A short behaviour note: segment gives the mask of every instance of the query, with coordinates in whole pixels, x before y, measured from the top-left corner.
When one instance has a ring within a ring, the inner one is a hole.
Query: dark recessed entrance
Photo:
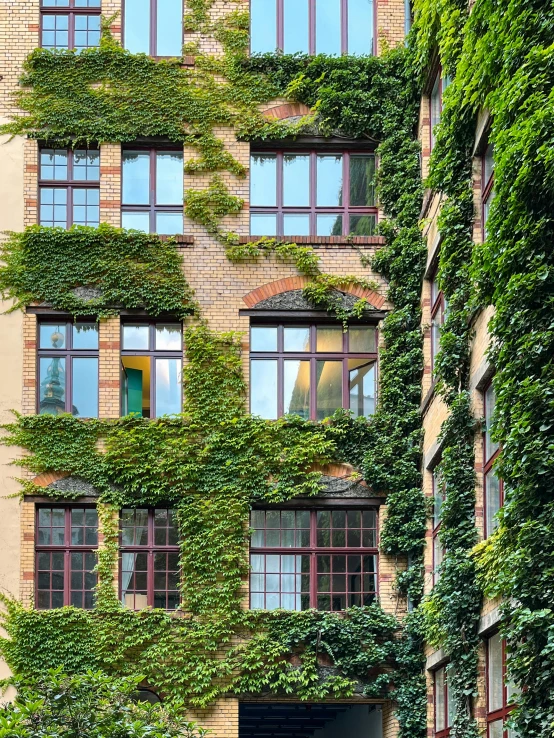
[[[241,703],[239,710],[239,738],[382,738],[382,718],[380,706],[371,704],[354,705],[342,704],[262,703]]]

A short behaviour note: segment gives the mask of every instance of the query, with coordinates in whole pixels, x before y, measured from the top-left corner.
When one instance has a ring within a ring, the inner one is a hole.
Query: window
[[[251,157],[250,178],[251,234],[258,236],[317,236],[374,235],[377,213],[375,194],[375,158],[373,154],[353,153],[325,153],[312,151],[303,153],[253,153]]]
[[[124,150],[122,156],[122,227],[139,230],[148,233],[156,233],[168,235],[183,233],[183,201],[184,185],[183,152],[175,150]]]
[[[99,45],[101,32],[101,0],[41,0],[41,47],[47,49],[74,49],[78,51]]]
[[[430,133],[431,151],[434,147],[436,139],[435,127],[439,124],[441,118],[443,105],[443,96],[445,91],[451,82],[451,78],[446,75],[444,77],[439,69],[434,81],[430,96]]]
[[[340,325],[274,325],[252,325],[250,333],[250,412],[271,420],[286,414],[299,415],[306,419],[320,420],[331,415],[339,408],[351,408],[355,417],[371,416],[375,412],[377,344],[376,327],[350,325],[346,333]]]
[[[53,414],[70,413],[75,416],[84,417],[98,417],[98,324],[91,322],[78,322],[45,320],[38,323],[38,372],[39,376],[38,409],[39,414]]]
[[[449,735],[455,712],[455,707],[451,692],[448,686],[448,679],[451,672],[451,666],[446,666],[437,670],[434,675],[435,726],[435,734],[436,738],[442,738]]]
[[[433,508],[433,528],[432,532],[433,550],[433,584],[437,583],[440,577],[440,572],[442,563],[444,556],[444,549],[440,539],[441,512],[443,503],[445,498],[445,488],[437,473],[434,470],[432,474],[433,498],[434,503]]]
[[[145,322],[143,323],[123,323],[122,328],[122,415],[133,413],[149,418],[182,412],[182,327],[180,323]]]
[[[36,609],[50,609],[70,605],[81,608],[90,609],[94,606],[94,591],[97,581],[94,569],[96,565],[96,551],[98,544],[98,516],[95,508],[83,506],[68,507],[57,506],[53,507],[38,507],[36,513]]]
[[[516,738],[516,732],[506,728],[505,723],[514,706],[514,702],[517,697],[518,691],[516,687],[507,681],[506,674],[506,644],[498,633],[487,639],[487,720],[488,738]]]
[[[434,370],[435,366],[435,360],[440,348],[440,335],[447,313],[447,302],[443,293],[439,286],[436,272],[431,281],[431,369]]]
[[[124,0],[123,17],[123,27],[124,47],[133,53],[143,53],[158,57],[177,57],[182,55],[183,35],[183,17],[184,13],[183,0]]]
[[[494,470],[493,465],[499,454],[499,444],[492,440],[492,418],[496,402],[494,387],[491,383],[483,393],[484,403],[485,425],[483,435],[484,465],[484,487],[485,509],[485,537],[491,536],[498,524],[496,516],[503,504],[503,483]]]
[[[483,238],[485,239],[487,235],[487,223],[490,209],[490,205],[494,196],[494,156],[493,145],[489,144],[486,149],[482,161],[482,209],[483,231]]]
[[[340,611],[352,606],[368,605],[374,600],[377,590],[377,511],[373,509],[353,509],[343,510],[253,510],[251,514],[251,546],[250,605],[252,609],[276,609],[303,610],[311,608],[328,611]]]
[[[251,53],[273,52],[278,49],[288,53],[323,54],[337,55],[344,54],[366,55],[374,53],[374,0],[251,0],[250,6],[251,16]]]
[[[40,225],[67,228],[74,225],[97,227],[100,219],[99,202],[99,176],[100,152],[96,149],[76,149],[40,148],[39,196],[40,200],[39,213]]]
[[[179,581],[179,543],[175,512],[171,509],[157,508],[155,509],[122,509],[121,514],[121,524],[120,543],[121,547],[120,570],[120,584],[121,600],[124,605],[132,609],[142,609],[149,606],[173,611],[180,605]]]

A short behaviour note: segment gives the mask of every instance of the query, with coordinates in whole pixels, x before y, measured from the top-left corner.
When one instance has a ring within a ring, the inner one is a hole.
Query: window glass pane
[[[75,7],[81,7],[100,8],[101,4],[101,0],[75,0]],[[67,5],[69,0],[63,0],[58,4],[63,4]]]
[[[434,579],[435,583],[439,580],[441,571],[441,567],[443,559],[443,548],[438,535],[433,538],[433,553],[434,575]]]
[[[348,54],[371,55],[373,52],[373,37],[374,33],[373,24],[373,0],[348,0]]]
[[[150,216],[148,212],[122,212],[121,222],[122,228],[128,229],[132,229],[148,233],[150,232]]]
[[[123,324],[123,348],[129,350],[149,350],[149,326],[145,324],[141,325]]]
[[[502,639],[499,633],[488,639],[488,658],[487,662],[488,668],[488,712],[503,708],[503,692],[504,688],[503,681]]]
[[[156,154],[156,204],[161,205],[183,204],[184,171],[183,166],[183,152],[164,152]]]
[[[276,21],[277,17],[276,0],[251,0],[250,7],[251,35],[250,34],[251,53],[263,53],[276,51],[277,41]]]
[[[308,0],[284,0],[283,6],[284,14],[284,53],[309,53],[309,31]]]
[[[350,160],[350,205],[355,206],[375,206],[375,160],[374,156],[351,155]]]
[[[364,360],[358,359],[348,359],[349,379],[349,397],[350,407],[355,417],[368,417],[374,414],[375,410],[375,391],[376,387],[375,376],[375,362],[368,363]]]
[[[75,18],[75,48],[79,51],[85,48],[90,48],[99,45],[101,32],[101,20],[100,15],[77,15]]]
[[[182,234],[184,229],[183,212],[178,213],[156,213],[156,233],[163,235],[169,235]]]
[[[309,608],[309,556],[290,554],[281,555],[251,555],[251,562],[252,572],[250,576],[251,608],[270,610],[280,608],[292,610],[300,610]]]
[[[171,350],[180,351],[182,347],[182,329],[180,324],[167,324],[163,325],[156,325],[155,330],[155,350]]]
[[[491,535],[498,526],[498,522],[495,517],[500,508],[500,484],[497,476],[492,470],[486,475],[485,482],[486,510],[486,533],[487,537]]]
[[[286,326],[284,329],[284,351],[291,352],[305,352],[310,350],[310,327],[296,327]]]
[[[254,154],[251,156],[250,175],[250,204],[253,206],[275,206],[277,203],[277,185],[276,172],[277,162],[276,155],[272,154]]]
[[[41,179],[52,180],[68,180],[68,152],[64,149],[41,149],[40,156],[40,175]],[[44,20],[49,17],[47,15]]]
[[[156,359],[156,375],[155,379],[156,383],[155,391],[156,405],[156,417],[168,414],[174,414],[182,412],[181,401],[181,375],[182,359]]]
[[[342,235],[342,215],[316,215],[316,235],[321,236],[338,236]]]
[[[123,204],[149,204],[150,200],[150,154],[147,152],[129,151],[123,151],[122,156],[123,169],[122,171],[123,181],[122,186]]]
[[[285,214],[283,217],[283,235],[288,236],[310,236],[310,215],[290,214]]]
[[[316,335],[317,339],[316,344],[316,350],[319,352],[342,352],[343,348],[343,330],[341,326],[317,326],[317,330]]]
[[[183,9],[182,0],[157,0],[156,56],[181,56],[182,52],[182,23]]]
[[[445,676],[444,667],[435,672],[435,728],[437,731],[445,729],[446,725],[445,715],[444,692],[444,682]]]
[[[250,347],[251,351],[277,351],[277,327],[263,326],[252,326],[250,330]]]
[[[370,236],[375,235],[376,223],[376,215],[351,215],[349,219],[349,233],[358,236]]]
[[[488,738],[503,738],[504,734],[503,729],[503,720],[498,720],[491,723],[489,723],[489,727]]]
[[[250,221],[250,235],[257,236],[277,236],[277,216],[275,215],[251,214]]]
[[[40,224],[44,226],[67,228],[67,190],[63,188],[40,188]]]
[[[370,326],[350,326],[348,331],[349,339],[349,353],[376,353],[376,329]]]
[[[436,472],[433,472],[433,484],[434,500],[433,521],[434,529],[438,526],[440,522],[440,517],[443,501],[444,490]]]
[[[98,358],[74,358],[72,364],[73,375],[72,378],[72,414],[75,416],[86,417],[98,417]]]
[[[340,0],[317,0],[316,5],[316,54],[326,54],[341,55],[341,23]]]
[[[100,152],[97,150],[76,149],[73,155],[73,179],[80,181],[99,181]]]
[[[53,348],[60,349],[65,348],[65,343],[66,327],[64,323],[41,323],[39,326],[39,348]]]
[[[41,41],[43,47],[51,49],[67,49],[69,41],[68,29],[69,15],[50,15],[42,17],[42,28],[43,26]]]
[[[495,390],[491,384],[485,392],[485,414],[486,420],[485,443],[485,456],[488,461],[498,449],[500,445],[496,442],[492,441],[491,437],[492,419],[496,402]]]
[[[337,409],[342,407],[342,362],[338,361],[317,361],[316,371],[317,369],[317,385],[317,419],[320,420],[333,414]]]
[[[283,206],[309,206],[310,184],[310,157],[307,155],[297,155],[285,154],[283,158]]]
[[[98,323],[88,323],[78,322],[72,325],[72,340],[74,349],[98,349]]]
[[[454,676],[455,672],[454,668],[449,664],[445,669],[445,677],[447,682],[446,699],[447,697],[446,714],[446,721],[447,727],[452,726],[455,714],[455,702],[453,694],[453,689],[451,689],[450,684]]]
[[[66,412],[65,407],[65,358],[41,358],[39,364],[39,379],[40,383],[39,396],[39,414],[51,414],[55,415]]]
[[[442,306],[439,307],[432,318],[431,329],[431,338],[432,360],[434,360],[438,353],[440,348],[440,337],[443,320],[443,313]]]
[[[484,161],[484,181],[483,185],[486,186],[488,182],[494,171],[494,162],[493,145],[489,144],[485,152]]]
[[[440,121],[441,110],[440,87],[440,74],[437,75],[431,94],[430,102],[431,112],[431,144],[434,145],[435,139],[435,127]]]
[[[343,204],[342,189],[342,155],[319,155],[317,158],[317,197],[316,202],[317,206],[339,206]]]
[[[266,419],[277,419],[277,360],[254,360],[250,362],[250,405],[251,413]]]
[[[309,418],[310,382],[310,361],[286,360],[284,363],[284,414],[295,414],[307,419]]]
[[[73,224],[77,225],[95,227],[99,225],[100,216],[99,205],[99,189],[83,189],[73,189]]]
[[[150,53],[150,0],[125,0],[124,7],[124,47],[133,53]]]

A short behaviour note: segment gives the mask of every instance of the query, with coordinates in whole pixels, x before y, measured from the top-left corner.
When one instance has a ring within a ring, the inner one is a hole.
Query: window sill
[[[350,237],[342,236],[278,236],[274,237],[270,236],[247,236],[239,238],[239,244],[255,243],[264,239],[269,240],[274,238],[280,243],[292,243],[315,246],[325,246],[331,248],[337,247],[346,248],[354,246],[380,246],[385,245],[385,236],[354,236]]]
[[[194,244],[194,236],[189,234],[177,234],[173,236],[167,235],[160,235],[158,236],[161,241],[167,241],[172,238],[178,245],[183,246],[188,246]]]

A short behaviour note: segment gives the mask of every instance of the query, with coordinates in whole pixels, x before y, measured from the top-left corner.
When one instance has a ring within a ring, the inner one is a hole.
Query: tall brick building
[[[241,331],[242,364],[251,412],[271,420],[290,412],[317,422],[342,407],[370,418],[379,399],[380,325],[391,308],[385,279],[366,265],[385,242],[376,227],[384,215],[374,194],[375,141],[309,133],[278,141],[239,141],[230,125],[214,130],[224,147],[247,172],[246,178],[223,172],[230,194],[245,200],[240,213],[223,217],[222,227],[236,232],[243,246],[265,236],[316,248],[322,272],[368,281],[341,286],[341,300],[348,306],[365,297],[367,310],[344,331],[339,320],[308,302],[301,291],[309,281],[291,262],[271,254],[245,263],[232,263],[214,234],[182,212],[187,190],[209,187],[211,173],[187,172],[186,165],[198,152],[158,136],[125,143],[93,141],[74,149],[39,137],[5,136],[0,149],[0,227],[18,233],[30,226],[59,227],[109,225],[175,237],[184,272],[209,327],[217,331]],[[12,409],[24,415],[69,413],[84,418],[114,419],[132,411],[150,419],[180,411],[184,326],[171,315],[151,316],[141,309],[121,310],[117,316],[94,321],[35,303],[0,317],[2,352],[0,418],[9,423]],[[298,505],[253,509],[248,604],[252,609],[328,610],[371,604],[377,596],[385,612],[403,619],[410,602],[393,587],[399,561],[379,550],[379,535],[387,515],[387,499],[353,476],[349,464],[324,466],[322,495]],[[27,479],[59,495],[12,497],[21,489],[11,466],[14,448],[0,447],[1,590],[39,611],[66,606],[93,608],[95,553],[104,536],[95,511],[96,493],[90,486],[75,500],[80,481],[54,471]],[[113,0],[4,0],[0,6],[0,123],[14,116],[14,96],[26,57],[37,48],[83,50],[100,44],[101,16],[110,18],[112,38],[129,51],[162,58],[181,56],[183,44],[196,43],[197,54],[222,54],[221,41],[183,26],[181,2]],[[251,0],[251,52],[375,54],[404,43],[411,5],[403,0],[309,0]],[[392,701],[358,695],[348,699],[301,703],[292,696],[222,696],[209,708],[190,712],[218,738],[280,736],[392,738],[399,732]],[[162,508],[123,509],[120,519],[120,565],[114,579],[120,601],[128,608],[158,607],[170,611],[178,608],[178,539],[172,512]],[[448,410],[434,390],[433,363],[447,306],[435,280],[441,238],[436,222],[442,199],[440,193],[427,192],[422,215],[428,255],[421,302],[424,355],[422,393],[424,493],[439,506],[441,494],[433,472],[441,456],[439,432]],[[503,683],[503,646],[498,634],[498,602],[486,601],[482,614],[481,683],[474,713],[490,738],[502,738],[511,695]],[[487,428],[475,437],[479,535],[486,537],[494,527],[494,514],[502,502],[502,485],[490,467],[497,451]],[[474,315],[470,386],[475,417],[490,418],[495,403],[486,355],[490,309]],[[450,730],[447,654],[427,648],[428,736],[447,736]],[[447,79],[436,66],[429,70],[419,123],[422,177],[426,173]],[[475,241],[482,239],[491,185],[491,157],[485,115],[474,147]],[[440,572],[439,515],[430,518],[425,556],[425,586],[428,593]],[[311,112],[306,106],[280,98],[260,106],[268,122],[292,121]],[[249,2],[216,0],[208,11],[213,24]],[[187,50],[182,66],[194,69],[195,55]]]

